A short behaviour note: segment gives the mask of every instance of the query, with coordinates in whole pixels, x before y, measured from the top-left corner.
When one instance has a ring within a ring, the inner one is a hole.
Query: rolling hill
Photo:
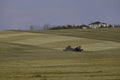
[[[119,80],[120,78],[120,67],[120,29],[97,29],[99,30],[91,29],[82,30],[80,29],[69,29],[65,30],[55,30],[35,31],[28,31],[10,30],[0,31],[0,79],[3,80],[81,80],[79,79],[86,80]],[[63,51],[64,48],[69,45],[73,47],[75,47],[81,45],[81,47],[85,50],[82,52],[72,52],[68,51],[68,52]]]

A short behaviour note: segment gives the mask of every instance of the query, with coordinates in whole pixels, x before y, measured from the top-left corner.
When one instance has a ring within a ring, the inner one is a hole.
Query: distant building
[[[108,28],[108,24],[106,23],[100,22],[96,21],[98,22],[94,22],[89,24],[89,28],[95,29],[104,28]]]

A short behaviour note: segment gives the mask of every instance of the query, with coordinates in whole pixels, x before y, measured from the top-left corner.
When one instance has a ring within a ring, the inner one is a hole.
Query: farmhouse
[[[89,28],[96,29],[103,28],[107,28],[108,26],[108,24],[106,23],[101,22],[97,21],[98,22],[94,22],[89,24]]]

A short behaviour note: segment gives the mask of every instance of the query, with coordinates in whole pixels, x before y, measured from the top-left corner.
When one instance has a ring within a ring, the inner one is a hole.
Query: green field
[[[120,29],[115,29],[88,29],[84,30],[80,29],[76,29],[56,30],[32,31],[9,30],[0,31],[0,80],[120,80]],[[83,52],[79,52],[63,51],[64,48],[69,45],[73,47],[79,46],[80,45],[84,50]]]

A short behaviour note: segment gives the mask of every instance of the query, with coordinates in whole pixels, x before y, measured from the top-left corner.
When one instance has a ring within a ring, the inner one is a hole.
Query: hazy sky
[[[120,24],[120,0],[0,0],[0,29],[26,29],[31,25],[41,25],[41,26],[45,24],[56,25],[73,24],[89,24],[90,22],[99,21],[100,21],[113,24]]]

